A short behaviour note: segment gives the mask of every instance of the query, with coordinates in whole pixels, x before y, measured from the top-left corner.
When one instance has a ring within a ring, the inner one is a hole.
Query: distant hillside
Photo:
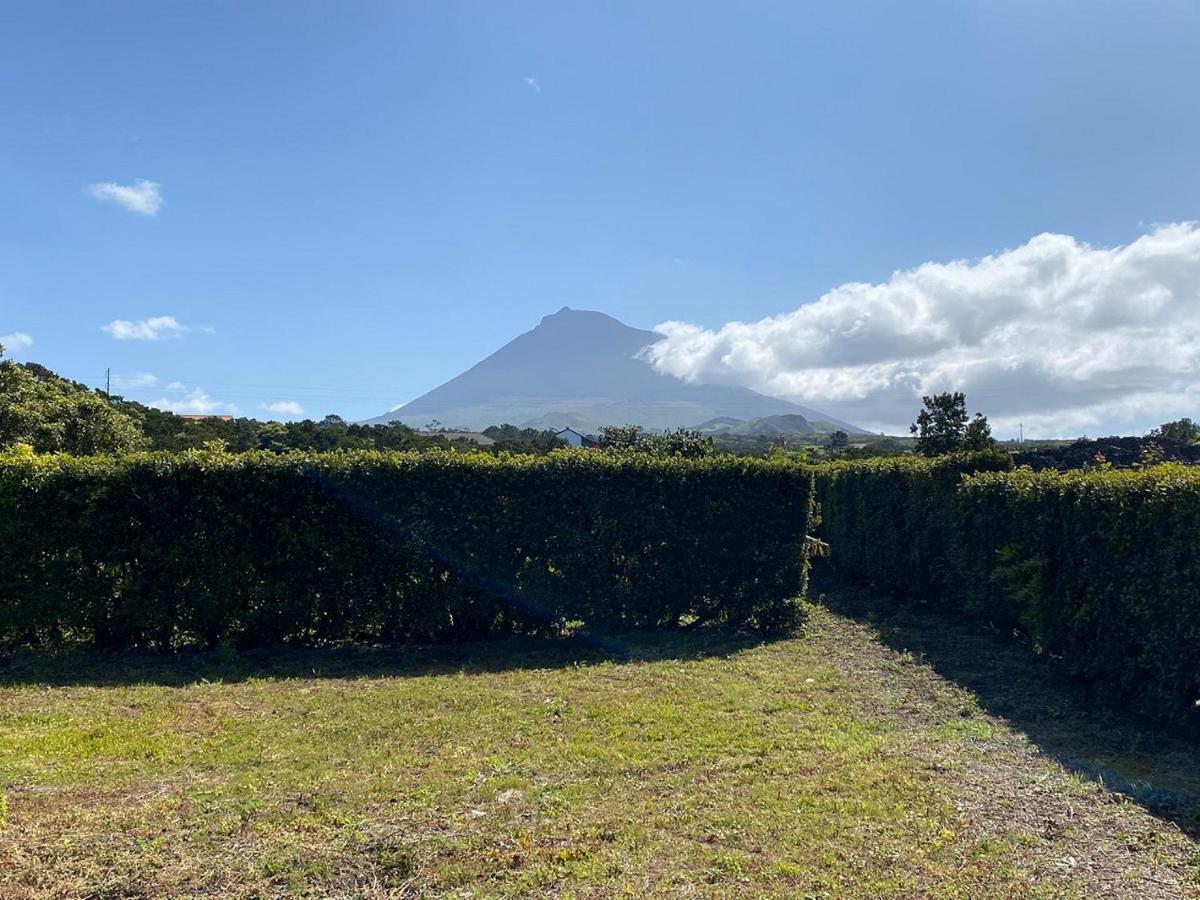
[[[719,417],[707,420],[693,427],[697,430],[705,434],[712,434],[725,433],[737,426],[744,424],[744,420],[731,417]]]
[[[825,422],[813,422],[800,414],[785,414],[754,419],[732,428],[730,433],[742,435],[769,436],[796,434],[805,434],[830,432],[838,429]]]
[[[714,419],[750,420],[776,416],[798,416],[829,431],[838,428],[857,433],[860,429],[811,409],[741,387],[693,384],[658,372],[639,355],[644,348],[660,338],[653,332],[632,328],[603,313],[563,308],[455,378],[397,409],[367,421],[371,423],[401,422],[418,428],[436,419],[448,427],[477,429],[503,423],[539,428],[568,427],[589,433],[609,424],[638,424],[650,429],[693,426]]]
[[[702,432],[711,435],[752,436],[756,437],[769,436],[828,434],[840,429],[850,433],[863,434],[867,433],[832,419],[819,419],[811,420],[804,415],[793,413],[756,418],[747,421],[731,418],[716,418],[702,423],[695,427]]]

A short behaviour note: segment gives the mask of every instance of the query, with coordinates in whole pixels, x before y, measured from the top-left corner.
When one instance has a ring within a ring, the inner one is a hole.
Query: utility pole
[[[111,400],[111,393],[110,389],[111,385],[111,369],[106,367],[105,386],[105,390],[106,400]]]
[[[1019,444],[1023,444],[1023,423],[1019,423],[1019,433],[1020,435],[1019,440]]]

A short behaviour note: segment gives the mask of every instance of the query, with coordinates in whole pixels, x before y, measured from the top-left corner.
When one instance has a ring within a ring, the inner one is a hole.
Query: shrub
[[[709,457],[714,454],[713,438],[698,431],[684,428],[669,429],[660,433],[649,432],[639,425],[607,426],[602,428],[599,441],[601,448],[611,452],[634,452],[665,456],[681,456],[691,458]]]
[[[512,633],[554,634],[579,626],[602,632],[676,626],[688,622],[761,627],[787,625],[807,572],[805,536],[811,510],[811,474],[799,466],[730,458],[699,460],[561,452],[544,457],[503,457],[448,452],[293,454],[190,452],[86,458],[17,456],[0,457],[0,643],[46,645],[84,643],[109,648],[331,641],[353,639],[389,642],[465,640]]]
[[[1001,476],[983,474],[966,480],[958,492],[959,570],[962,603],[970,612],[1021,630],[1044,653],[1060,658],[1069,671],[1100,687],[1113,700],[1168,720],[1195,719],[1200,679],[1200,470],[1175,463],[1138,470],[1057,473],[1021,470]]]
[[[929,599],[1020,633],[1042,654],[1059,658],[1066,669],[1090,683],[1109,699],[1171,722],[1197,719],[1195,703],[1200,694],[1200,496],[1200,470],[1172,463],[1136,471],[1007,471],[1003,457],[984,455],[932,460],[884,460],[823,466],[815,473],[823,530],[836,564],[900,596]]]
[[[815,467],[817,496],[821,510],[822,534],[838,564],[888,591],[919,595],[955,576],[949,570],[948,556],[953,545],[955,493],[965,473],[1010,469],[1010,457],[998,452],[949,454],[932,460],[913,456],[878,458],[859,461],[839,461]]]
[[[80,454],[119,452],[146,447],[146,442],[136,420],[112,405],[104,397],[80,384],[70,382],[33,363],[18,364],[10,360],[0,360],[0,451],[21,444],[29,445],[37,452],[66,452]]]

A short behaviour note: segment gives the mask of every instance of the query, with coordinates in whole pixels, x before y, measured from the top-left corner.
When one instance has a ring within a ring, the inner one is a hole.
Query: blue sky
[[[1163,224],[1200,218],[1200,3],[1180,2],[664,3],[8,3],[0,7],[0,194],[0,335],[23,357],[96,385],[110,366],[130,397],[267,415],[264,404],[295,403],[309,415],[371,416],[436,386],[563,305],[603,310],[641,328],[675,320],[726,350],[697,363],[677,331],[660,364],[685,377],[734,380],[822,405],[812,391],[831,390],[830,405],[884,427],[912,420],[911,394],[943,377],[971,378],[926,365],[872,393],[787,377],[792,346],[759,342],[758,367],[729,365],[728,323],[793,313],[851,281],[886,285],[896,270],[1002,253],[1049,231],[1093,248],[1125,248]],[[1023,407],[1019,382],[979,382],[979,405],[1007,424],[1031,415],[1045,433],[1139,426],[1191,403],[1197,343],[1174,348],[1171,372],[1111,371],[1059,409],[1047,398]],[[1150,279],[1180,294],[1164,315],[1193,310],[1190,232],[1182,245],[1183,275]],[[821,338],[832,350],[804,365],[831,368],[848,332],[844,321]],[[1165,322],[1121,324],[1142,334]]]

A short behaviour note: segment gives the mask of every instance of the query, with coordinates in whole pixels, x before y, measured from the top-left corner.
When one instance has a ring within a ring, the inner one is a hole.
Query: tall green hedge
[[[1019,629],[1043,652],[1059,658],[1071,672],[1102,688],[1108,697],[1161,718],[1199,724],[1200,676],[1200,469],[1173,463],[1137,471],[1011,473],[967,478],[958,492],[955,506],[961,531],[958,565],[962,602],[970,612]]]
[[[955,578],[949,558],[958,528],[952,501],[964,474],[980,471],[1001,471],[1011,468],[1011,459],[1004,453],[984,452],[947,455],[933,460],[911,456],[837,462],[816,467],[817,494],[822,516],[822,536],[830,545],[837,564],[887,590],[904,594],[923,594]]]
[[[516,633],[558,633],[577,626],[599,632],[673,626],[687,621],[773,628],[789,621],[808,572],[804,540],[811,511],[811,473],[794,465],[728,458],[706,460],[623,458],[581,451],[541,457],[496,457],[461,453],[144,454],[113,458],[9,457],[0,462],[0,644],[89,644],[109,648],[208,645],[227,639],[243,645],[359,639],[388,642],[461,640]]]
[[[926,598],[1021,633],[1040,653],[1057,658],[1066,669],[1088,681],[1111,700],[1168,721],[1197,724],[1200,689],[1200,469],[1166,464],[1138,471],[1004,471],[1003,461],[974,455],[933,461],[905,460],[821,467],[816,477],[823,531],[838,565],[899,595]]]

